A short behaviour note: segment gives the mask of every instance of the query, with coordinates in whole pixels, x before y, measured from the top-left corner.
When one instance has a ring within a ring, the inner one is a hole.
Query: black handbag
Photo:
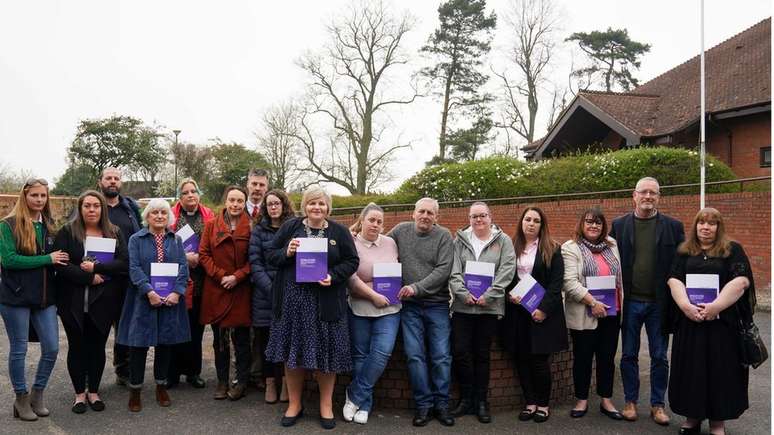
[[[737,312],[739,316],[739,328],[740,354],[742,364],[746,367],[751,366],[756,369],[768,359],[768,352],[765,344],[760,335],[759,330],[752,319],[751,310],[746,311],[747,316],[743,315],[741,310],[737,304]]]

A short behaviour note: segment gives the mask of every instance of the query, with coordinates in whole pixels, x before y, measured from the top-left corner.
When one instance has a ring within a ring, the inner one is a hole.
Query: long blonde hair
[[[372,211],[377,211],[383,214],[384,212],[382,208],[378,205],[370,201],[362,210],[356,221],[349,227],[350,231],[354,234],[359,234],[362,232],[362,228],[363,222],[368,213]]]
[[[35,255],[37,252],[37,244],[36,233],[33,222],[32,214],[27,204],[26,195],[32,187],[41,186],[45,188],[47,196],[46,202],[41,214],[43,224],[50,235],[54,233],[53,221],[51,216],[49,191],[48,182],[43,178],[38,179],[32,178],[27,180],[22,188],[17,201],[13,209],[5,218],[6,222],[9,218],[14,218],[13,232],[16,248],[18,252],[24,255]]]

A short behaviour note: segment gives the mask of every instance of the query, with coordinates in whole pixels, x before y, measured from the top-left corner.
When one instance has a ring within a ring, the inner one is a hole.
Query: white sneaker
[[[352,422],[358,410],[357,405],[350,401],[347,394],[345,392],[345,403],[342,411],[344,420],[348,422]]]
[[[355,413],[354,418],[354,422],[360,424],[366,424],[368,419],[369,413],[363,410],[359,410]]]

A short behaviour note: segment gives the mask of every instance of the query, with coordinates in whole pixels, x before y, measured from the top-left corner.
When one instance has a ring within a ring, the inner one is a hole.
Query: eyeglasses
[[[490,215],[487,213],[480,213],[482,214],[469,215],[469,216],[471,220],[481,219],[485,219]]]
[[[282,206],[282,202],[266,202],[267,208],[277,208]]]
[[[646,189],[642,189],[644,190],[636,190],[635,192],[643,196],[650,196],[655,197],[660,195],[660,192]]]
[[[48,181],[42,178],[37,178],[31,177],[27,179],[25,183],[25,187],[28,187],[36,184],[40,184],[44,186],[48,186]]]
[[[585,224],[589,225],[590,226],[596,225],[597,226],[602,226],[603,224],[603,222],[599,219],[584,219]]]

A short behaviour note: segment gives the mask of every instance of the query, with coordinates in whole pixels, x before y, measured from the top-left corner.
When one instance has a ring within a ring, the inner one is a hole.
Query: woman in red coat
[[[205,272],[200,319],[202,324],[211,324],[214,337],[213,344],[218,385],[214,397],[217,401],[224,399],[237,400],[245,395],[246,386],[249,380],[251,359],[250,350],[251,301],[250,266],[248,259],[248,249],[251,230],[249,215],[243,212],[247,195],[242,187],[230,186],[224,190],[224,209],[211,221],[207,223],[203,231],[199,251],[199,261]],[[237,383],[229,389],[229,335],[235,348]]]

